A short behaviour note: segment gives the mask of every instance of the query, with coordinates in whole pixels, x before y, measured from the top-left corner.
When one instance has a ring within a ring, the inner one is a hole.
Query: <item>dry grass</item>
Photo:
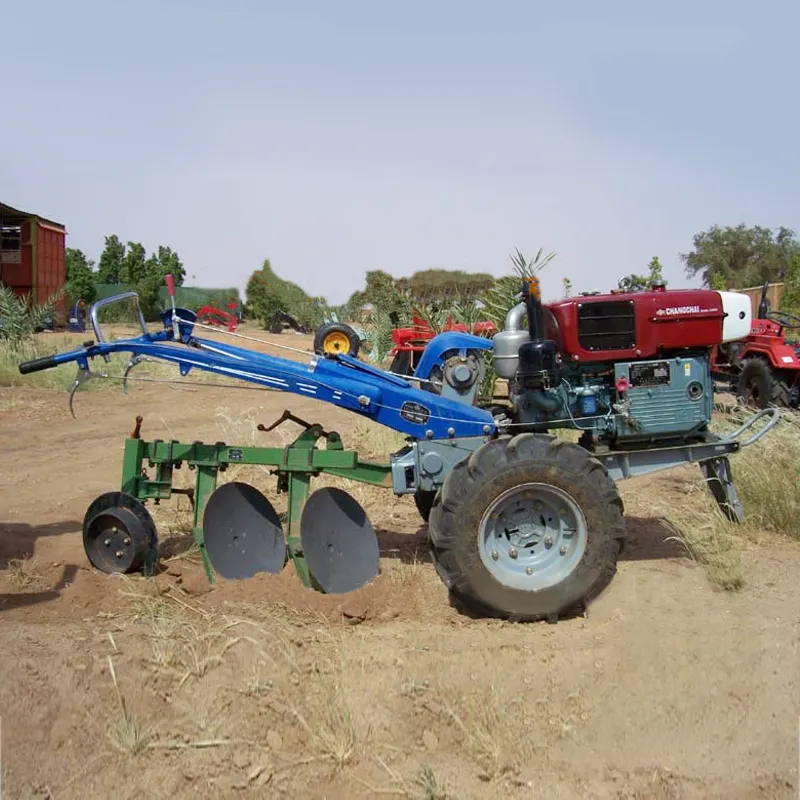
[[[0,387],[31,387],[49,389],[69,390],[76,376],[77,364],[72,362],[50,369],[25,375],[19,373],[19,363],[58,353],[79,349],[83,340],[92,337],[89,332],[81,338],[62,334],[39,334],[30,341],[17,348],[12,347],[6,342],[0,341]],[[177,365],[164,361],[150,361],[139,365],[133,370],[129,379],[128,392],[134,392],[139,384],[137,379],[143,378],[174,382],[177,386],[182,381],[213,383],[232,386],[241,384],[241,382],[201,370],[194,370],[185,378],[180,375]],[[98,357],[89,364],[91,371],[109,376],[113,379],[91,380],[82,385],[80,391],[121,390],[122,383],[121,378],[130,359],[129,353],[113,353],[108,363]],[[107,339],[118,338],[120,333],[125,336],[136,335],[137,331],[132,329],[123,331],[106,331]],[[181,386],[181,391],[194,392],[201,387]]]
[[[109,738],[113,746],[120,752],[130,755],[137,755],[147,748],[151,738],[151,731],[140,722],[128,708],[118,682],[112,658],[109,654],[108,664],[120,710],[119,715],[111,725],[109,731]]]
[[[132,619],[142,625],[144,636],[150,640],[151,654],[147,662],[149,669],[172,687],[170,692],[194,691],[218,668],[226,666],[241,677],[240,692],[258,703],[275,721],[275,728],[292,728],[305,756],[327,761],[339,769],[355,761],[369,736],[369,727],[353,700],[353,692],[364,683],[365,677],[354,656],[354,649],[346,634],[315,614],[298,612],[277,604],[239,608],[237,614],[210,611],[187,602],[180,604],[160,595],[152,587],[144,591],[122,590],[130,600]],[[192,706],[196,727],[205,728],[207,720],[200,719],[199,705],[193,701]]]
[[[7,569],[7,578],[14,587],[19,590],[23,590],[40,585],[42,581],[41,566],[37,557],[33,555],[17,559],[8,560]]]
[[[800,415],[787,411],[778,425],[760,441],[730,459],[737,490],[744,505],[748,523],[754,529],[800,540]]]
[[[744,550],[764,540],[766,536],[799,540],[800,533],[800,421],[790,412],[785,414],[781,422],[760,441],[731,456],[730,460],[735,486],[744,508],[745,520],[743,525],[732,524],[723,516],[704,484],[699,483],[688,487],[683,503],[676,509],[653,504],[651,510],[663,517],[685,547],[689,556],[704,567],[712,584],[720,589],[737,590],[745,586],[745,573],[742,556]],[[747,412],[736,410],[716,421],[719,431],[732,431],[748,416]]]
[[[376,756],[376,759],[383,770],[388,774],[391,783],[389,788],[375,787],[367,784],[367,788],[371,789],[376,794],[391,794],[403,797],[409,800],[456,800],[449,789],[441,784],[432,767],[426,764],[421,767],[413,782],[409,783],[398,771]]]
[[[363,458],[374,460],[387,461],[390,453],[396,452],[406,444],[405,437],[397,431],[364,418],[357,418],[356,423],[348,434],[349,439],[345,442],[345,446],[351,449],[357,449]]]

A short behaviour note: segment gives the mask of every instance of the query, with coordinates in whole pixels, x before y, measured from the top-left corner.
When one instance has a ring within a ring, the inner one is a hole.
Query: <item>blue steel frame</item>
[[[194,368],[262,385],[267,388],[314,398],[354,412],[416,439],[436,440],[496,434],[497,428],[491,412],[416,388],[409,380],[390,374],[347,355],[313,357],[307,364],[193,336],[194,313],[186,309],[176,309],[177,326],[173,325],[172,309],[162,313],[164,330],[113,342],[99,341],[78,349],[20,365],[20,371],[25,373],[76,361],[81,370],[88,370],[91,359],[121,352],[177,363],[184,377]],[[490,349],[492,343],[483,337],[448,331],[436,337],[428,344],[420,366],[427,365],[427,371],[446,350],[469,348]]]

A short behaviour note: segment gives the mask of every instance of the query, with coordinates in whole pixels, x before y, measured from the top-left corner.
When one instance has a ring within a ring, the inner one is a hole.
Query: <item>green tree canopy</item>
[[[89,305],[96,299],[96,289],[97,275],[93,270],[94,262],[90,261],[80,249],[66,248],[66,293],[70,304],[82,299]]]
[[[487,273],[470,273],[460,270],[427,269],[413,273],[410,278],[402,278],[397,281],[398,289],[407,290],[412,300],[424,302],[443,303],[454,298],[475,299],[493,285],[494,277]]]
[[[701,274],[704,286],[742,289],[767,282],[781,282],[786,278],[793,258],[800,250],[800,244],[791,228],[779,227],[776,232],[761,226],[748,227],[741,224],[735,227],[714,226],[693,236],[693,251],[680,255],[686,266],[686,274],[691,277]]]
[[[255,271],[249,278],[246,288],[247,303],[251,314],[257,318],[265,328],[269,327],[275,311],[282,311],[296,318],[300,323],[314,327],[321,323],[327,306],[323,298],[312,298],[298,285],[278,277],[272,268],[269,259],[265,259],[260,270]]]
[[[785,279],[785,288],[781,302],[782,310],[796,314],[800,314],[800,252],[795,252],[791,258]]]
[[[105,246],[100,258],[98,266],[97,282],[105,284],[116,284],[122,282],[121,276],[123,261],[125,257],[125,247],[116,235],[105,236]]]

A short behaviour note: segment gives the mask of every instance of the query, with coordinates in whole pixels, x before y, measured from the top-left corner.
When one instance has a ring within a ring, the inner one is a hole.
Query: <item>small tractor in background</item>
[[[287,328],[295,331],[300,334],[307,334],[311,332],[308,327],[299,323],[297,319],[285,312],[280,310],[275,312],[270,323],[269,332],[273,334],[280,334]]]
[[[786,330],[800,330],[800,316],[786,312],[770,310],[767,298],[769,283],[764,282],[758,308],[758,316],[753,320],[749,335],[741,340],[719,344],[713,351],[711,366],[714,379],[726,383],[742,403],[760,408],[772,406],[800,409],[800,346],[786,342]]]
[[[436,334],[432,327],[416,313],[413,313],[411,326],[405,327],[396,327],[392,332],[392,340],[394,345],[390,353],[392,360],[389,368],[390,372],[401,375],[413,375],[417,365],[428,343],[434,338]],[[490,321],[479,322],[473,326],[473,330],[466,324],[454,322],[451,315],[447,320],[441,332],[453,331],[491,337],[496,331],[496,326]],[[399,325],[396,313],[393,320],[395,325]]]

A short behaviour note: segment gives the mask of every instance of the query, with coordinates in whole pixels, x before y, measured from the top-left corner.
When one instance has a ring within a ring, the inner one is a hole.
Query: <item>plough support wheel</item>
[[[158,543],[155,525],[147,509],[137,498],[122,492],[108,492],[98,497],[88,508],[83,521],[83,544],[88,559],[95,568],[106,573],[129,573],[137,571],[148,563],[154,564]]]

